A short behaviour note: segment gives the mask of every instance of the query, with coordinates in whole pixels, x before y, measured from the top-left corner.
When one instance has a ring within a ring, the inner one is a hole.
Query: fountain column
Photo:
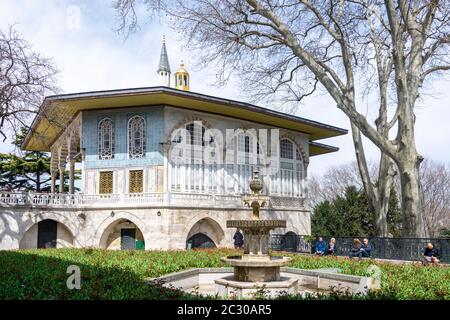
[[[231,220],[227,221],[227,228],[238,228],[242,230],[244,235],[244,254],[240,256],[223,257],[221,260],[234,267],[234,274],[232,278],[224,278],[216,280],[216,292],[219,294],[233,290],[241,291],[241,296],[245,296],[245,292],[254,290],[260,286],[268,286],[274,291],[284,291],[295,292],[297,287],[298,281],[294,279],[283,279],[280,275],[280,267],[288,264],[292,259],[288,257],[271,257],[269,254],[269,243],[270,231],[276,228],[286,228],[286,220],[260,220],[260,208],[265,207],[269,204],[270,197],[261,195],[262,183],[259,177],[259,172],[256,168],[253,179],[250,182],[250,188],[253,194],[243,197],[243,204],[252,208],[252,218],[248,220]]]

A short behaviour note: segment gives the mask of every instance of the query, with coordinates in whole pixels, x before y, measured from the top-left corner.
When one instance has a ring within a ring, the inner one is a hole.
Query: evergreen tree
[[[387,218],[388,232],[394,237],[401,237],[402,231],[402,213],[399,204],[397,193],[392,187],[389,202],[389,206],[387,214]]]
[[[8,189],[16,191],[24,190],[43,191],[49,191],[51,178],[50,173],[50,157],[48,153],[36,151],[25,151],[18,154],[8,154],[4,153],[0,154],[0,187],[4,189]],[[18,148],[19,148],[26,134],[26,128],[22,128],[12,143]]]
[[[440,236],[443,238],[450,238],[450,229],[448,228],[442,228],[440,231]]]
[[[50,170],[51,162],[50,154],[45,152],[33,151],[23,151],[18,154],[14,154],[0,153],[0,189],[15,191],[20,191],[24,190],[41,192],[42,191],[50,191],[51,187],[51,174]],[[27,129],[22,127],[13,142],[17,149],[20,147],[26,135]],[[80,179],[81,174],[81,170],[75,170],[75,180]],[[64,174],[65,181],[68,176],[67,170]],[[68,185],[65,183],[65,191],[68,191]],[[57,190],[60,188],[56,185]]]
[[[331,201],[323,201],[314,207],[311,221],[312,225],[312,235],[322,235],[339,237],[352,236],[358,237],[375,235],[374,214],[367,197],[364,192],[359,190],[354,185],[346,188],[343,196],[338,195]],[[388,222],[390,231],[393,236],[399,236],[401,228],[401,212],[398,206],[398,198],[394,191],[391,195],[389,210]]]

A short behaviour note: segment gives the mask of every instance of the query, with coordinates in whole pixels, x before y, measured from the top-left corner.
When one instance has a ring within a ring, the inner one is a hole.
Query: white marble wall
[[[218,246],[228,247],[233,245],[232,237],[235,230],[226,228],[226,219],[248,219],[251,215],[250,210],[233,208],[229,206],[200,208],[183,204],[179,207],[153,207],[138,204],[130,207],[110,208],[62,208],[0,207],[0,249],[18,249],[22,240],[23,247],[35,247],[37,240],[37,232],[36,223],[45,219],[52,219],[58,221],[58,246],[91,247],[99,247],[103,233],[111,224],[121,219],[130,220],[139,228],[145,241],[145,249],[185,249],[187,238],[197,232],[206,232]],[[189,121],[200,120],[212,128],[220,130],[225,138],[226,129],[271,129],[268,126],[231,118],[170,107],[164,107],[164,135],[167,139],[166,143],[170,143],[170,135],[173,130]],[[305,208],[292,208],[288,210],[262,211],[261,219],[286,219],[288,228],[281,230],[275,230],[275,233],[285,233],[289,231],[304,235],[310,234],[310,214]],[[128,168],[84,169],[84,183],[83,194],[98,194],[98,180],[100,170],[114,170],[114,194],[128,193]],[[144,174],[144,192],[166,192],[170,174],[163,165],[155,166],[143,166]],[[280,129],[280,138],[288,137],[301,147],[305,163],[309,163],[308,146],[308,137],[300,133]],[[202,225],[196,224],[203,219],[210,222]]]
[[[23,236],[19,243],[19,249],[31,249],[37,247],[38,237],[38,224],[36,223],[27,230]],[[73,247],[73,237],[69,229],[65,225],[61,223],[57,223],[57,239],[56,248],[68,248]]]
[[[128,219],[139,228],[145,241],[145,249],[184,249],[186,245],[186,240],[197,231],[206,232],[221,247],[230,247],[234,244],[232,239],[235,229],[226,229],[226,220],[235,219],[248,219],[251,215],[250,210],[241,210],[210,208],[205,209],[191,208],[178,209],[172,208],[145,207],[141,208],[122,208],[116,211],[109,209],[98,209],[80,210],[64,208],[58,209],[47,209],[17,208],[13,210],[6,208],[0,208],[0,249],[16,249],[20,247],[29,248],[35,247],[37,243],[37,222],[47,219],[52,219],[58,222],[58,247],[100,247],[100,243],[106,229],[121,219]],[[293,231],[298,234],[310,234],[310,219],[308,211],[264,211],[260,214],[262,219],[272,219],[279,218],[287,220],[287,228],[282,230],[275,230],[276,233],[283,233]],[[209,223],[200,226],[196,223],[205,218]]]

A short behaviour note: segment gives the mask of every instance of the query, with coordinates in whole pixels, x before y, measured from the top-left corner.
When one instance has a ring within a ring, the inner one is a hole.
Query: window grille
[[[114,122],[109,118],[104,118],[99,122],[98,129],[98,149],[99,159],[104,160],[113,159],[114,157],[115,146],[114,137]]]
[[[143,170],[130,170],[129,173],[129,193],[143,193]]]
[[[139,116],[135,116],[130,119],[128,125],[128,147],[129,157],[133,159],[136,158],[140,158],[144,157],[145,153],[146,146],[145,139],[145,121],[143,117]]]
[[[187,133],[189,133],[188,137],[186,137],[187,141],[187,144],[197,145],[199,146],[203,146],[205,145],[203,137],[204,137],[205,131],[205,127],[202,126],[195,123],[191,123],[187,125],[186,126],[185,130],[186,128]]]
[[[100,172],[99,183],[99,194],[112,194],[113,192],[113,171],[103,171],[105,172]]]
[[[284,159],[293,159],[293,143],[290,141],[286,139],[282,139],[280,143],[280,157]]]
[[[277,173],[272,186],[272,192],[281,196],[298,197],[303,196],[303,191],[302,181],[304,177],[303,169],[303,160],[299,151],[293,142],[287,139],[282,139],[280,142],[280,169]]]

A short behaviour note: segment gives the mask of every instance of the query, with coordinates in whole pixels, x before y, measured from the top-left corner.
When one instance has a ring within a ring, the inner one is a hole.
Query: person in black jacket
[[[241,249],[243,246],[244,242],[243,235],[238,228],[235,233],[233,237],[234,241],[234,247],[237,249]]]
[[[365,238],[364,240],[363,238],[362,251],[362,257],[370,257],[371,255],[372,248],[367,238]]]
[[[434,247],[434,245],[430,242],[428,242],[426,248],[425,246],[423,263],[424,265],[428,265],[430,263],[439,263],[439,253],[438,249]]]
[[[356,257],[360,259],[362,258],[362,245],[360,240],[356,238],[354,239],[353,240],[353,244],[351,248],[349,257],[352,258]]]

